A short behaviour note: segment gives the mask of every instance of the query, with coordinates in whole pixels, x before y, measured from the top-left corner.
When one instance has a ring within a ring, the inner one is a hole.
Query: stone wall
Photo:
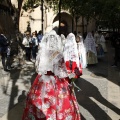
[[[10,11],[9,7],[7,5],[1,4],[0,3],[1,8],[0,6],[0,32],[2,32],[6,34],[13,34],[15,30],[15,28],[12,17]]]

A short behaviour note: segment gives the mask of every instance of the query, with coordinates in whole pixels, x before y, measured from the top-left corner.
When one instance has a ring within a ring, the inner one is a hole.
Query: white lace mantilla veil
[[[84,41],[85,46],[86,50],[86,52],[90,51],[93,52],[97,57],[96,44],[91,32],[89,32],[86,37]]]
[[[66,43],[64,49],[63,56],[64,54],[64,59],[65,63],[67,61],[72,61],[76,62],[78,68],[80,68],[79,58],[78,53],[76,40],[75,39],[75,35],[73,33],[69,33],[71,34],[68,34],[66,41]]]
[[[36,62],[35,64],[37,73],[41,75],[43,75],[47,73],[47,71],[50,71],[54,73],[54,65],[58,63],[59,60],[63,57],[62,52],[62,48],[61,39],[59,39],[59,37],[53,29],[50,33],[45,34],[41,42],[39,52],[38,50],[38,54],[36,58]]]
[[[104,35],[101,35],[100,40],[100,42],[105,42],[105,40]]]
[[[82,59],[81,57],[82,61],[80,60],[82,62],[81,65],[82,63],[82,68],[86,68],[87,66],[86,54],[86,50],[85,46],[83,42],[83,37],[81,35],[77,35],[80,39],[81,40],[78,44],[77,42],[78,46],[78,50],[82,55]]]

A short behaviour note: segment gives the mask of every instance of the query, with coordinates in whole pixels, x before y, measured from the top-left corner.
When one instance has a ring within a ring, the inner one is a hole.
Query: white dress
[[[86,50],[84,46],[83,42],[79,42],[78,44],[77,42],[77,46],[80,60],[81,66],[82,68],[86,68],[87,66],[86,52]]]
[[[94,64],[98,63],[97,56],[96,46],[95,41],[91,33],[88,33],[88,34],[84,42],[87,54],[86,57],[87,55],[87,63],[90,64]]]
[[[102,35],[100,39],[100,44],[101,44],[104,51],[105,52],[107,52],[106,41],[103,35]]]

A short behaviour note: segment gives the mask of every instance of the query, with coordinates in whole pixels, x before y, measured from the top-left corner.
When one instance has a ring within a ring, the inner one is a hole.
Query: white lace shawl
[[[43,75],[47,73],[47,71],[51,71],[52,72],[57,76],[61,77],[62,78],[67,77],[67,74],[65,68],[61,62],[63,58],[62,50],[62,46],[61,39],[59,39],[59,37],[56,33],[56,32],[52,30],[52,31],[44,36],[40,45],[40,50],[39,48],[38,54],[36,58],[36,64],[35,62],[36,70],[39,73],[37,74]]]
[[[101,35],[100,40],[100,44],[102,42],[106,42],[104,36],[105,35]]]
[[[97,57],[96,46],[95,41],[92,35],[93,34],[89,32],[87,35],[85,40],[84,41],[85,46],[86,50],[86,52],[90,51],[93,52]]]

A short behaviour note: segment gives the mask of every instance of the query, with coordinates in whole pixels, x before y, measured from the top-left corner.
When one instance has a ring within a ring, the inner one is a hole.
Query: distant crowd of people
[[[39,48],[35,64],[37,74],[38,73],[28,93],[26,101],[26,105],[23,114],[22,120],[31,119],[31,118],[36,119],[53,119],[57,120],[58,119],[62,119],[81,120],[81,119],[78,107],[77,101],[75,98],[75,94],[73,94],[73,91],[74,85],[72,80],[78,78],[82,75],[82,70],[91,64],[97,64],[99,59],[103,58],[105,54],[107,51],[106,41],[103,33],[95,32],[93,35],[92,32],[88,32],[84,40],[82,36],[80,33],[76,34],[70,33],[65,37],[65,35],[64,34],[58,35],[53,29],[52,31],[46,34],[45,34],[43,38],[39,44]]]
[[[105,54],[107,52],[106,41],[103,33],[96,32],[93,34],[92,32],[88,32],[84,39],[80,33],[74,35],[73,33],[69,33],[66,38],[64,34],[59,35],[53,30],[43,35],[41,31],[37,33],[36,31],[31,33],[27,31],[21,41],[21,45],[22,44],[25,51],[25,55],[26,61],[31,61],[35,63],[36,71],[38,73],[27,95],[26,104],[25,108],[23,113],[22,120],[31,119],[45,119],[43,120],[50,119],[58,120],[56,119],[69,120],[67,119],[76,120],[82,120],[79,111],[79,107],[73,89],[75,85],[73,80],[79,78],[83,74],[82,70],[91,64],[97,64],[99,59],[101,59]],[[0,53],[2,58],[2,62],[4,70],[10,70],[11,66],[10,61],[10,53],[11,55],[10,43],[4,34],[0,33]],[[120,43],[119,38],[116,38],[114,43],[115,51],[115,60],[114,67],[119,62],[120,56],[119,57],[120,49]]]
[[[104,36],[103,33],[101,33],[95,32],[94,36],[91,32],[89,32],[84,40],[82,36],[79,32],[76,36],[75,34],[77,46],[79,53],[80,61],[83,69],[84,68],[88,65],[86,64],[94,64],[98,63],[98,58],[101,58],[105,56],[103,55],[107,52],[106,41]],[[26,60],[30,61],[34,61],[34,63],[36,59],[36,55],[38,51],[41,41],[43,36],[41,32],[38,33],[38,35],[36,31],[32,33],[32,36],[29,31],[25,33],[25,37],[23,39],[22,44],[24,45],[26,54]],[[64,44],[66,39],[64,35]]]
[[[92,64],[96,64],[98,63],[98,59],[102,58],[107,51],[106,42],[105,38],[103,34],[104,33],[98,33],[97,31],[93,34],[92,32],[88,32],[84,39],[84,41],[82,35],[77,34],[76,36],[76,40],[78,47],[79,54],[81,63],[83,63],[83,68],[87,66],[88,65]]]
[[[38,50],[39,44],[41,41],[43,36],[41,31],[40,31],[37,33],[36,31],[31,34],[33,35],[29,34],[31,33],[27,31],[25,34],[25,38],[24,36],[22,43],[24,45],[26,54],[26,60],[31,61],[35,61],[37,52]]]
[[[86,68],[87,66],[88,65],[93,64],[97,64],[99,59],[103,57],[104,57],[105,53],[107,53],[106,41],[108,37],[109,36],[103,36],[105,35],[101,32],[96,31],[95,33],[91,32],[87,33],[86,36],[83,37],[81,34],[82,33],[75,34],[77,46],[79,54],[79,56],[82,68]],[[28,31],[26,31],[24,35],[21,39],[21,44],[22,44],[24,48],[23,48],[25,52],[25,57],[26,61],[30,61],[35,62],[39,47],[40,47],[40,44],[44,35],[43,36],[42,31],[39,31],[37,34],[37,31],[35,31],[31,33]],[[4,70],[9,70],[11,69],[10,60],[10,55],[11,51],[10,47],[10,43],[6,36],[2,33],[0,35],[0,50],[2,61],[3,66]],[[120,59],[120,39],[119,34],[113,34],[111,38],[111,43],[114,48],[115,48],[115,52],[114,63],[112,66],[113,67],[117,67],[118,63]],[[64,39],[64,45],[66,41],[66,37],[61,35]],[[18,40],[20,43],[19,39]],[[20,53],[19,51],[18,54]]]

